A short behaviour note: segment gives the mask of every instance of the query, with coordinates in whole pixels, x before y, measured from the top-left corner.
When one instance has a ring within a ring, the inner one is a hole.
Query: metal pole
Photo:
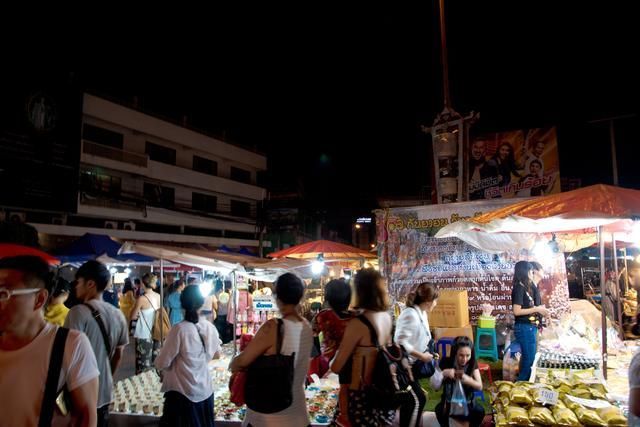
[[[627,253],[627,249],[625,248],[623,248],[624,259],[625,271],[625,278],[624,282],[625,286],[625,295],[627,294],[628,290],[628,285],[629,281],[628,274]]]
[[[236,275],[235,271],[231,271],[232,283],[232,296],[233,294],[232,303],[232,310],[234,314],[233,329],[233,355],[235,356],[237,353],[237,338],[236,331],[238,311],[237,312],[238,299],[238,295]]]
[[[621,293],[619,283],[618,269],[617,260],[617,249],[616,244],[615,233],[612,233],[612,243],[613,257],[615,277],[614,278],[614,284],[616,292],[617,317],[619,328],[620,339],[624,341],[624,336],[622,318],[622,314]]]
[[[598,237],[600,252],[600,284],[601,298],[602,342],[602,349],[603,375],[606,380],[607,378],[607,324],[604,301],[605,285],[605,251],[603,235],[602,226],[598,226]]]
[[[614,120],[610,120],[609,123],[610,138],[611,146],[612,157],[613,175],[613,182],[614,186],[619,186],[618,177],[618,171],[617,158],[615,141],[615,137]]]
[[[160,260],[160,300],[161,304],[160,305],[160,309],[158,312],[160,316],[164,315],[163,309],[164,305],[164,260],[162,257]],[[160,330],[161,344],[162,344],[164,337],[163,320],[161,316],[160,326]]]
[[[446,35],[446,28],[444,6],[444,0],[439,0],[439,15],[440,25],[441,47],[443,74],[444,106],[445,110],[450,108],[451,106],[449,83],[448,54],[447,50]]]

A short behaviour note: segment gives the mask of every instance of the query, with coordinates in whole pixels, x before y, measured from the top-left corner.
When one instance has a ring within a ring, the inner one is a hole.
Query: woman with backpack
[[[349,420],[353,426],[389,426],[394,421],[396,410],[400,408],[400,426],[418,426],[422,415],[415,392],[415,386],[406,354],[400,354],[400,363],[395,365],[398,381],[403,383],[402,392],[396,394],[396,389],[389,385],[390,374],[387,355],[389,350],[397,352],[393,356],[398,356],[399,347],[390,347],[392,343],[392,320],[388,312],[389,300],[384,280],[378,271],[371,269],[361,269],[354,278],[354,288],[356,296],[356,307],[363,312],[347,325],[343,339],[331,366],[332,372],[341,373],[345,370],[351,371],[351,382],[349,386]],[[411,384],[410,391],[404,386]]]
[[[289,405],[281,410],[281,402],[272,402],[280,409],[275,411],[270,407],[261,412],[254,409],[250,401],[249,389],[245,386],[245,397],[248,408],[242,425],[257,427],[304,427],[310,425],[304,390],[306,377],[309,368],[313,337],[311,326],[299,313],[299,305],[304,293],[304,285],[301,279],[293,274],[287,273],[278,277],[275,283],[275,297],[282,319],[271,319],[262,326],[247,346],[230,364],[230,370],[234,373],[247,370],[247,386],[252,372],[250,368],[252,364],[259,363],[261,356],[271,356],[276,354],[279,332],[282,339],[280,354],[294,357],[292,383],[285,376],[278,378],[279,384],[258,384],[264,401],[268,400],[269,395],[279,394],[286,387],[290,387],[291,394],[287,394],[287,398],[291,398]]]
[[[449,427],[450,418],[454,419],[458,425],[463,425],[471,427],[479,427],[484,417],[484,410],[481,406],[473,404],[473,392],[483,390],[482,381],[474,353],[472,340],[465,336],[459,336],[454,340],[449,357],[445,357],[439,364],[442,371],[441,385],[432,380],[432,385],[436,389],[443,388],[441,401],[435,408],[436,416],[441,427]],[[458,381],[461,383],[468,410],[466,415],[451,415],[451,404]]]
[[[165,393],[165,401],[160,426],[190,426],[205,427],[214,426],[213,386],[209,376],[208,363],[220,355],[220,342],[216,328],[207,320],[198,313],[205,301],[198,287],[190,286],[179,295],[181,304],[185,311],[185,319],[172,327],[162,348],[155,362],[155,367],[163,373],[162,389]]]

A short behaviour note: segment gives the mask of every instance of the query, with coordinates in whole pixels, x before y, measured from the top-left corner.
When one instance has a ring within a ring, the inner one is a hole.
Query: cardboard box
[[[428,316],[430,327],[434,328],[438,327],[455,328],[463,327],[470,324],[469,317],[468,294],[466,290],[440,290],[439,296],[436,307]]]

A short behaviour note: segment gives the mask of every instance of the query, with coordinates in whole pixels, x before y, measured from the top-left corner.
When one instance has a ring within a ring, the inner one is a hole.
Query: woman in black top
[[[515,317],[515,323],[514,327],[516,339],[521,344],[521,350],[520,368],[518,380],[523,381],[529,381],[531,370],[537,348],[537,333],[543,316],[548,316],[548,311],[541,303],[539,290],[536,285],[542,279],[542,266],[536,262],[518,261],[515,266],[512,295],[513,312]]]
[[[478,427],[482,423],[484,416],[484,410],[481,406],[473,404],[473,392],[479,390],[483,390],[482,381],[474,353],[472,340],[465,336],[459,336],[454,341],[451,347],[451,352],[449,357],[445,357],[440,363],[443,379],[442,383],[443,391],[441,401],[435,408],[436,416],[441,427],[449,427],[451,399],[458,379],[461,381],[469,410],[469,416],[457,416],[453,417],[459,424],[468,425],[471,427]]]

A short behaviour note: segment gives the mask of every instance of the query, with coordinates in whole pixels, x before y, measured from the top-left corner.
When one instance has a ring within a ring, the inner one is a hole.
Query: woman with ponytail
[[[220,356],[220,341],[216,328],[199,313],[204,302],[204,298],[197,286],[187,286],[180,295],[180,301],[185,313],[183,321],[172,327],[162,348],[155,362],[155,367],[163,373],[162,389],[165,393],[165,398],[163,414],[160,422],[161,426],[181,426],[209,427],[214,426],[214,405],[213,390],[207,367],[211,360]]]

